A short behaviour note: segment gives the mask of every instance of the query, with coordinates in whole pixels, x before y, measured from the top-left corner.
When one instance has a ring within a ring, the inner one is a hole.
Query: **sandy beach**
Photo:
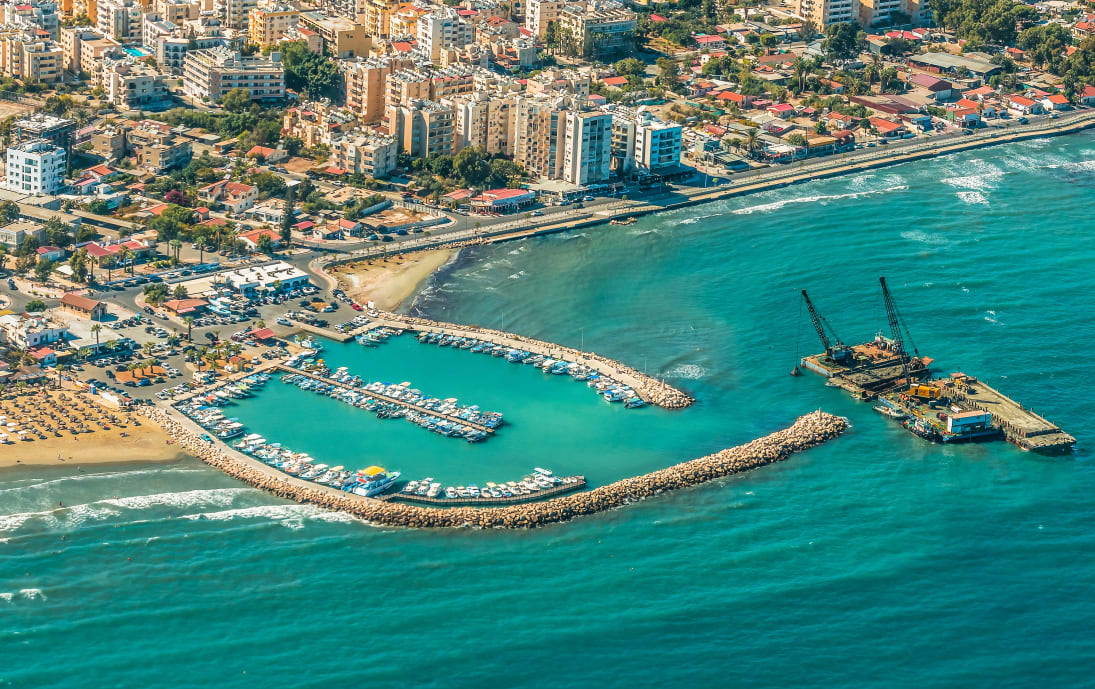
[[[414,294],[421,283],[435,271],[451,259],[456,251],[448,249],[438,249],[382,259],[344,264],[331,269],[331,273],[337,277],[348,294],[356,301],[363,304],[372,301],[379,310],[392,311],[396,309],[408,298]]]
[[[34,393],[0,402],[0,414],[6,422],[17,424],[14,428],[4,428],[9,435],[7,444],[0,445],[0,469],[28,465],[76,465],[158,461],[174,461],[189,455],[184,448],[173,442],[161,428],[138,414],[103,407],[84,394],[71,391],[49,391],[44,397]],[[29,440],[19,440],[16,430],[35,429],[41,433],[28,433]],[[80,423],[88,431],[74,434],[63,427]],[[57,410],[65,410],[63,417]],[[59,435],[48,428],[55,428]]]

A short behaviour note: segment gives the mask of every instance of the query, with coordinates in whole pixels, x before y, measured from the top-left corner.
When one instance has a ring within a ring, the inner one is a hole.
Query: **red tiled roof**
[[[256,330],[250,333],[250,336],[258,340],[265,340],[273,338],[275,336],[273,331],[269,328],[261,328],[263,329]]]
[[[616,76],[614,77],[609,77],[602,79],[603,83],[609,86],[622,86],[627,84],[627,78],[620,76]]]
[[[65,293],[59,301],[63,305],[71,306],[80,310],[90,312],[101,304],[99,301],[80,295],[72,293]]]

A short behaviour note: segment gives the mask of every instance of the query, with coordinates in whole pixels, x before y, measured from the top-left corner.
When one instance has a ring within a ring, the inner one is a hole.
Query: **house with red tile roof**
[[[692,37],[700,49],[715,50],[726,50],[728,46],[726,39],[718,35],[703,35]]]
[[[1084,105],[1095,105],[1095,85],[1086,85],[1077,96],[1080,103]]]
[[[870,124],[878,131],[880,136],[884,138],[896,138],[902,136],[908,132],[903,124],[872,115],[868,120]]]
[[[602,78],[602,82],[607,86],[613,88],[620,89],[628,83],[626,77],[620,76]]]
[[[739,108],[746,109],[752,107],[753,101],[753,97],[749,95],[740,94],[730,91],[724,91],[715,96],[715,100],[720,102],[736,104]]]
[[[244,183],[225,180],[221,180],[212,184],[203,187],[198,190],[199,199],[208,203],[221,203],[233,213],[241,213],[252,207],[258,196],[258,188]]]
[[[964,97],[975,100],[982,100],[993,96],[996,94],[996,90],[990,86],[987,85],[968,90],[964,92]]]
[[[1058,111],[1070,109],[1071,105],[1067,97],[1062,94],[1051,94],[1041,99],[1040,102],[1047,111]]]
[[[1006,97],[1007,108],[1012,111],[1022,115],[1037,114],[1044,112],[1042,105],[1038,102],[1027,97],[1013,94]]]
[[[250,248],[254,250],[258,249],[260,238],[264,236],[269,237],[271,242],[271,246],[276,247],[280,244],[280,235],[276,232],[268,228],[259,228],[250,231],[238,234],[237,239],[243,242]]]
[[[782,119],[789,119],[794,116],[795,112],[794,108],[791,104],[785,103],[781,103],[779,104],[773,104],[766,109],[769,114]]]

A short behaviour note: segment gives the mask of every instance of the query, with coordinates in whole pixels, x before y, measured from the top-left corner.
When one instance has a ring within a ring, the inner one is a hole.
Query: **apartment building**
[[[405,152],[414,157],[425,157],[433,153],[448,155],[452,153],[454,112],[452,108],[441,103],[425,100],[415,100],[402,105],[389,105],[386,112],[388,132],[396,141],[399,152]]]
[[[537,38],[542,40],[546,37],[548,26],[553,23],[558,22],[561,10],[566,4],[565,0],[527,0],[526,27],[535,34]]]
[[[602,112],[572,112],[566,114],[564,126],[564,149],[563,179],[570,184],[581,186],[605,182],[609,178],[611,163],[612,118],[610,114]]]
[[[332,158],[336,165],[352,173],[356,173],[375,178],[382,178],[391,174],[397,166],[398,148],[397,142],[393,137],[370,133],[355,132],[335,139],[331,146]]]
[[[682,139],[682,128],[680,124],[662,121],[645,112],[640,112],[637,117],[635,131],[634,164],[640,174],[657,174],[679,170],[681,163]]]
[[[128,56],[122,60],[105,59],[99,78],[100,85],[104,87],[106,100],[121,110],[150,110],[165,109],[171,102],[171,96],[163,75],[142,62]]]
[[[276,45],[286,34],[289,29],[297,27],[299,23],[299,12],[291,6],[280,4],[274,4],[261,7],[252,8],[249,12],[248,31],[250,44],[264,47]]]
[[[33,0],[29,2],[22,2],[0,5],[0,15],[5,25],[13,25],[20,24],[37,27],[48,34],[39,36],[55,41],[59,40],[59,30],[60,18],[57,11],[57,4],[51,1]]]
[[[389,22],[390,35],[396,37],[412,37],[417,36],[419,19],[432,11],[430,7],[416,4],[404,4],[390,15]]]
[[[398,0],[364,0],[362,10],[353,16],[362,24],[369,35],[380,38],[387,38],[392,35],[390,31],[390,23],[391,15],[402,3]]]
[[[139,43],[142,39],[142,28],[144,13],[142,5],[132,0],[98,0],[97,5],[96,27],[104,36],[108,36],[122,43]]]
[[[615,0],[587,0],[586,2],[566,4],[560,11],[558,21],[560,28],[567,30],[578,39],[580,55],[590,58],[599,58],[624,51],[631,46],[637,25],[637,14]]]
[[[63,188],[67,157],[65,149],[43,139],[39,139],[18,144],[8,148],[6,157],[7,165],[4,185],[6,189],[27,194],[55,194]]]
[[[132,151],[137,160],[137,167],[143,171],[159,174],[169,170],[185,166],[192,157],[191,143],[178,135],[166,124],[145,119],[125,132],[126,148]]]
[[[301,139],[304,145],[310,147],[321,145],[331,146],[334,140],[353,128],[357,119],[352,111],[317,102],[307,102],[295,107],[288,108],[284,117],[282,131],[284,135]]]
[[[466,21],[452,7],[441,7],[419,18],[416,50],[432,62],[440,61],[443,51],[456,50],[472,43],[474,39],[474,32],[472,24]]]
[[[859,6],[858,21],[861,26],[868,28],[880,24],[889,25],[891,13],[898,12],[910,14],[907,0],[859,0]]]
[[[543,95],[533,97],[522,96],[517,98],[514,127],[513,160],[522,165],[531,175],[545,179],[557,179],[563,176],[565,141],[564,133],[567,112],[574,106],[570,97]]]
[[[573,70],[545,69],[535,77],[530,77],[526,83],[526,91],[531,95],[542,93],[553,93],[563,95],[573,95],[582,100],[589,99],[591,78],[587,75]]]
[[[213,0],[213,13],[223,21],[225,27],[247,32],[250,10],[259,6],[259,0]]]
[[[200,0],[155,0],[153,4],[154,11],[163,20],[179,26],[185,21],[199,18],[202,7]]]
[[[29,236],[41,245],[45,243],[47,238],[47,232],[44,225],[38,222],[20,217],[14,221],[0,227],[0,244],[11,249],[19,249]]]
[[[476,85],[475,75],[472,71],[460,65],[446,68],[431,70],[403,70],[390,74],[387,78],[387,105],[397,105],[419,99],[436,101],[461,94],[474,92]]]
[[[240,40],[218,36],[201,36],[189,38],[175,35],[168,37],[162,37],[157,39],[154,46],[150,46],[154,51],[157,64],[162,68],[167,69],[174,74],[182,74],[187,53],[192,49],[199,50],[221,47],[233,50],[238,48]]]
[[[860,17],[860,0],[796,0],[795,7],[795,14],[799,17],[813,22],[820,31],[824,31],[831,23],[858,22]]]
[[[149,13],[144,16],[142,27],[142,45],[150,48],[154,48],[160,40],[172,37],[178,32],[178,26],[172,22],[161,19],[156,13]]]
[[[453,154],[463,148],[472,146],[482,148],[488,153],[512,156],[515,148],[516,124],[519,96],[513,93],[479,91],[459,96],[448,99],[454,110]]]
[[[320,12],[300,12],[300,26],[316,32],[322,37],[325,51],[339,59],[369,56],[372,43],[371,39],[363,26],[341,16],[330,17]]]
[[[119,42],[111,37],[105,36],[94,27],[60,27],[60,44],[62,51],[62,68],[72,74],[86,73],[95,81],[103,60],[108,57],[121,57],[125,54]]]
[[[346,106],[366,123],[378,122],[384,115],[387,103],[388,77],[397,71],[413,66],[413,61],[407,58],[393,57],[347,60],[339,62],[343,76]]]
[[[37,113],[15,121],[12,125],[13,143],[19,143],[37,140],[45,140],[58,147],[65,148],[70,147],[72,133],[76,130],[77,124],[75,120],[55,116],[43,113]]]
[[[244,57],[237,51],[222,47],[187,51],[183,69],[183,88],[185,93],[200,100],[217,101],[234,88],[241,88],[248,91],[253,101],[266,101],[281,100],[285,98],[285,79],[280,53],[272,52],[268,58],[260,55]]]
[[[63,53],[60,45],[53,41],[33,38],[37,30],[23,27],[0,29],[0,67],[5,75],[18,79],[29,81],[38,81],[49,84],[61,82],[63,75]]]
[[[365,14],[368,0],[327,0],[325,6],[334,14],[346,19],[355,20],[361,15]]]
[[[64,340],[68,334],[67,326],[42,315],[16,314],[7,314],[0,317],[0,333],[6,341],[21,349],[26,350]]]

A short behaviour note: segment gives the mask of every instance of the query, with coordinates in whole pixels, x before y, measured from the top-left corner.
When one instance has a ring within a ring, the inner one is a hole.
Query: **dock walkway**
[[[397,405],[411,409],[458,424],[470,427],[486,433],[493,434],[496,430],[481,424],[463,419],[457,416],[444,413],[359,387],[352,387],[333,379],[310,372],[298,369],[279,363],[274,367],[284,372],[304,376],[323,383],[353,391],[372,398],[378,401]]]
[[[562,484],[526,495],[520,495],[509,497],[493,498],[434,498],[397,492],[377,497],[386,501],[403,501],[428,505],[449,506],[463,506],[474,505],[489,506],[517,504],[534,501],[571,492],[585,488],[586,481],[584,476],[577,476],[578,481],[574,483]]]

